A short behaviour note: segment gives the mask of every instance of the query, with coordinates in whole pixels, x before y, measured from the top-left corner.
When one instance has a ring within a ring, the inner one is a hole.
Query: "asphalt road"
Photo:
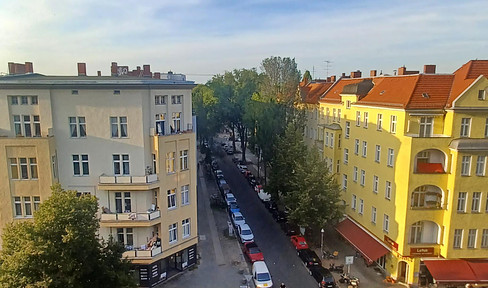
[[[280,228],[279,224],[275,222],[273,218],[261,202],[254,191],[232,161],[230,156],[225,156],[218,159],[219,165],[224,174],[225,178],[237,200],[241,210],[253,232],[256,242],[264,254],[265,261],[272,276],[274,287],[279,287],[280,283],[284,282],[287,287],[316,287],[317,283],[309,274],[308,270],[304,266],[289,239]]]

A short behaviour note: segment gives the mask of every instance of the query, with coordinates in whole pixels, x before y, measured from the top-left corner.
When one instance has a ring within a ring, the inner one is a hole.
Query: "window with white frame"
[[[15,196],[13,198],[14,210],[13,208],[14,216],[15,218],[25,217],[29,218],[33,216],[34,211],[38,211],[40,204],[40,196]]]
[[[348,185],[347,180],[347,175],[345,174],[343,174],[343,182],[342,180],[343,184],[343,190],[347,190],[347,183]]]
[[[32,105],[38,105],[38,96],[30,96],[31,104]]]
[[[397,116],[395,115],[391,115],[390,118],[390,133],[395,134],[396,132],[397,120]]]
[[[331,149],[334,148],[335,143],[334,140],[334,133],[331,132],[330,135],[330,144],[329,146]]]
[[[188,150],[183,150],[181,151],[180,152],[180,170],[188,170]]]
[[[382,114],[378,114],[377,117],[377,130],[381,131],[382,129]]]
[[[391,196],[392,186],[390,181],[386,181],[385,188],[385,198],[389,200],[391,199]]]
[[[15,198],[14,196],[14,205],[15,217],[22,217],[23,215],[22,210],[22,206],[21,197],[16,196]]]
[[[462,212],[462,213],[466,212],[466,202],[467,192],[459,192],[458,194],[457,211],[458,212]]]
[[[176,208],[176,189],[169,189],[171,190],[167,190],[167,197],[168,209],[172,209]]]
[[[16,180],[20,179],[25,180],[29,179],[34,180],[38,179],[38,174],[37,159],[33,157],[27,158],[22,157],[18,158],[9,158],[10,174],[10,179]]]
[[[366,157],[367,155],[367,141],[363,141],[362,144],[362,157]]]
[[[488,118],[486,118],[485,123],[485,129],[484,136],[485,138],[488,137]]]
[[[72,155],[73,171],[73,175],[76,176],[85,176],[89,175],[89,167],[88,154],[81,154],[79,155]]]
[[[13,179],[19,179],[19,170],[18,159],[16,158],[9,158],[10,168],[11,173],[10,174],[10,178]]]
[[[21,179],[29,179],[28,169],[27,158],[19,158],[20,167],[20,171]]]
[[[41,199],[40,201],[40,196],[33,196],[33,203],[34,211],[38,211],[40,207]]]
[[[462,156],[461,169],[461,175],[464,176],[470,176],[471,160],[471,156]]]
[[[25,216],[27,217],[31,217],[33,215],[32,206],[31,197],[29,196],[25,196],[24,198],[23,196],[24,208]]]
[[[361,120],[361,113],[362,112],[358,111],[356,113],[356,126],[360,126]]]
[[[488,248],[488,229],[483,229],[482,233],[481,244],[481,248]]]
[[[453,248],[462,248],[462,247],[463,229],[455,229],[454,231]]]
[[[341,113],[341,109],[338,109],[337,114],[337,122],[340,123],[341,121],[341,115],[342,117]]]
[[[485,174],[486,160],[486,156],[479,156],[477,157],[476,174],[478,176],[484,176]]]
[[[353,181],[356,182],[357,182],[358,178],[358,168],[359,167],[355,166],[353,168]]]
[[[368,128],[369,117],[369,113],[368,112],[364,112],[363,115],[363,128]]]
[[[325,135],[325,146],[328,147],[329,141],[329,132],[326,132]]]
[[[20,115],[13,115],[13,119],[15,134],[17,136],[23,136],[22,129],[22,124]]]
[[[359,203],[358,212],[360,215],[363,215],[364,211],[364,201],[363,199],[359,199]]]
[[[125,116],[122,116],[118,117],[110,117],[111,131],[111,137],[114,138],[124,138],[128,137],[128,130],[127,117]]]
[[[470,130],[471,118],[462,118],[461,121],[460,133],[460,137],[469,137],[470,134]]]
[[[351,107],[351,102],[352,101],[348,100],[346,102],[346,109],[350,109]]]
[[[155,117],[156,135],[165,135],[165,113],[161,113],[163,114],[156,114]]]
[[[173,152],[170,152],[166,153],[166,169],[167,173],[174,173],[175,171],[175,153]]]
[[[479,91],[478,96],[478,100],[482,101],[485,100],[486,100],[486,90],[484,89],[480,90]]]
[[[70,135],[71,138],[85,138],[86,136],[86,124],[85,117],[81,117],[79,116],[77,117],[69,117]]]
[[[350,122],[348,121],[346,121],[345,132],[345,138],[348,139],[350,134]]]
[[[21,105],[28,105],[28,96],[20,96],[21,100]]]
[[[181,130],[181,112],[174,112],[176,113],[172,113],[172,117],[173,125],[171,128],[173,133],[180,132]]]
[[[34,135],[32,136],[37,137],[41,137],[41,130],[40,119],[39,115],[33,115],[33,125],[34,129],[33,131]]]
[[[357,155],[359,154],[359,145],[360,141],[359,139],[355,139],[354,154]]]
[[[477,229],[469,229],[468,232],[468,239],[467,248],[476,248],[476,247]]]
[[[388,149],[387,166],[392,167],[393,167],[394,163],[394,150],[392,148],[388,148]]]
[[[167,95],[155,95],[155,105],[166,105],[167,101]]]
[[[183,95],[172,95],[171,98],[172,104],[181,104],[182,102]]]
[[[354,210],[356,209],[356,202],[357,196],[354,194],[352,194],[351,205],[351,209]]]
[[[169,225],[168,229],[169,231],[169,243],[171,244],[177,242],[177,223],[176,223]]]
[[[115,200],[116,212],[119,213],[128,213],[132,212],[132,207],[131,192],[115,192]]]
[[[378,163],[380,162],[381,146],[380,145],[376,145],[375,148],[375,162],[379,162]]]
[[[30,176],[31,179],[38,179],[37,158],[29,158]]]
[[[13,117],[15,136],[34,137],[40,137],[41,135],[40,119],[39,115],[12,115]]]
[[[371,222],[374,224],[376,224],[377,210],[374,206],[372,206],[371,215]]]
[[[471,211],[474,213],[478,213],[480,212],[481,198],[481,192],[473,192],[472,200],[472,204]]]
[[[130,247],[134,245],[133,228],[117,228],[117,238],[119,243]]]
[[[191,232],[190,227],[190,218],[188,218],[183,220],[182,221],[182,230],[183,230],[182,234],[182,238],[186,238],[189,237]]]
[[[419,130],[419,137],[432,137],[433,133],[433,117],[420,117]]]
[[[360,180],[360,184],[361,186],[365,186],[365,178],[366,178],[365,174],[365,170],[361,169]]]
[[[386,214],[384,214],[383,228],[384,232],[388,232],[387,233],[389,232],[389,216]]]
[[[156,174],[157,172],[157,163],[156,154],[152,154],[152,169],[151,174]]]
[[[114,175],[130,175],[130,171],[129,154],[113,154],[113,159]]]
[[[182,206],[190,204],[189,197],[189,185],[184,185],[182,186],[181,187],[181,204]]]
[[[375,175],[373,177],[373,192],[377,194],[378,192],[379,181],[379,177]]]
[[[20,104],[18,102],[18,96],[10,96],[10,104],[12,105],[16,105]]]
[[[349,159],[348,154],[349,156],[348,150],[346,147],[344,150],[344,164],[348,164],[348,157]]]

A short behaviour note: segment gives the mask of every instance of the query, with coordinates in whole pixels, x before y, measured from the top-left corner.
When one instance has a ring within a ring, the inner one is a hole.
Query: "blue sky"
[[[210,0],[138,1],[86,0],[80,1],[58,0],[38,0],[34,1],[0,0],[0,72],[8,73],[7,62],[34,62],[34,72],[50,75],[77,75],[76,62],[86,62],[88,75],[95,75],[99,69],[104,76],[110,74],[110,63],[115,62],[132,67],[150,64],[152,71],[183,73],[190,79],[202,84],[214,75],[234,69],[259,67],[262,60],[268,56],[294,57],[302,73],[306,70],[314,71],[315,78],[326,78],[326,60],[330,62],[329,75],[348,73],[359,69],[367,76],[372,69],[389,73],[404,65],[410,70],[422,70],[423,64],[436,64],[439,73],[451,73],[470,59],[488,59],[488,0],[386,1],[360,0],[351,1],[299,1],[277,0],[228,1]]]

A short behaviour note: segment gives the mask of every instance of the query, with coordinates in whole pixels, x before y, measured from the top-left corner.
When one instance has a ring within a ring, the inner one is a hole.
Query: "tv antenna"
[[[331,69],[330,64],[334,62],[327,60],[323,61],[326,63],[326,69],[325,67],[326,73],[326,79],[328,78],[330,67]]]

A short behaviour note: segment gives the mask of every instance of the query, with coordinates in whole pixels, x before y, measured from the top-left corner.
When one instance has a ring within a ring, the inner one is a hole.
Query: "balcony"
[[[103,227],[126,227],[129,225],[132,227],[149,227],[154,225],[158,223],[157,218],[158,220],[161,216],[160,210],[156,210],[154,211],[142,212],[120,213],[102,213],[100,219],[100,225]]]
[[[141,176],[121,175],[109,175],[103,174],[99,176],[99,181],[98,188],[101,190],[118,190],[122,189],[129,190],[149,190],[158,187],[158,183],[159,183],[157,174],[153,174]]]
[[[123,258],[134,259],[150,259],[157,256],[162,253],[162,248],[161,246],[153,249],[143,249],[137,248],[130,250],[125,251],[122,255]]]

